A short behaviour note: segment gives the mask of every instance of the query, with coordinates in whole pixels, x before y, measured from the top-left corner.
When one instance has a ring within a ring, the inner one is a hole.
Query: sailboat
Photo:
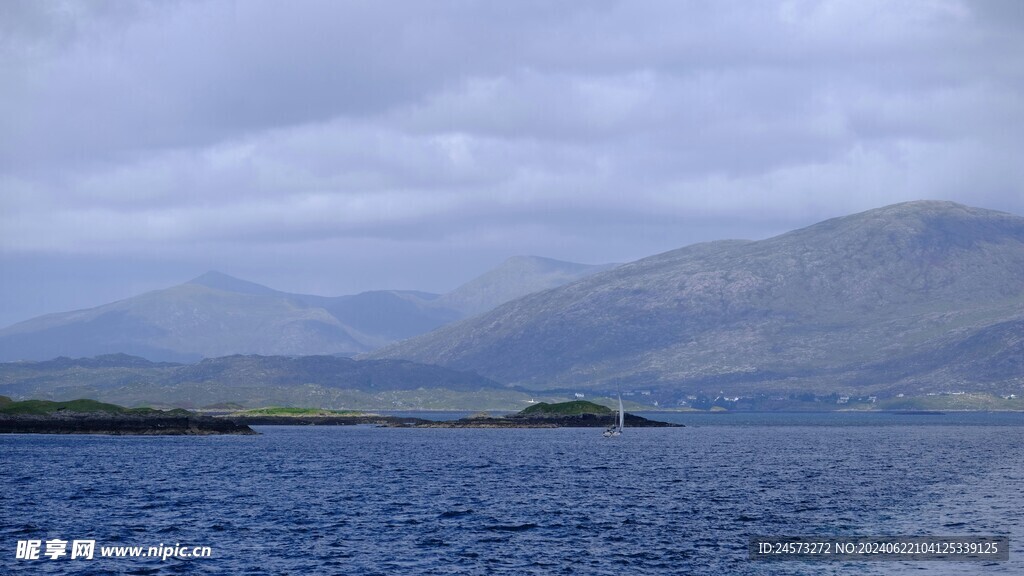
[[[612,424],[603,434],[604,437],[612,437],[621,435],[624,428],[624,411],[620,393],[618,397],[618,413],[617,422]]]

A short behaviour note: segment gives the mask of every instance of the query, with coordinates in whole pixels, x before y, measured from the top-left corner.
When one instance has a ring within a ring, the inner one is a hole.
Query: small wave
[[[453,518],[460,517],[472,514],[475,511],[472,509],[468,509],[464,510],[450,510],[443,512],[438,517],[442,519],[447,518]]]
[[[525,524],[513,525],[495,525],[487,526],[486,529],[492,531],[497,531],[518,532],[533,529],[538,527],[538,525],[534,523],[523,523]]]
[[[39,526],[32,524],[24,524],[12,530],[12,534],[26,534],[33,533],[37,532],[41,530]]]

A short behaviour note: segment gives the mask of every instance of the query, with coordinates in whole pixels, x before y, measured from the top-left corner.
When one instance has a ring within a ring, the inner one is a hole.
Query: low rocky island
[[[387,416],[367,412],[308,408],[274,407],[245,410],[224,414],[217,417],[246,425],[373,425],[383,427],[450,428],[548,428],[571,427],[607,427],[614,423],[618,412],[601,405],[586,401],[574,401],[551,404],[542,402],[533,405],[517,413],[503,416],[493,416],[486,413],[479,413],[462,419],[446,421],[437,421],[411,417]],[[626,428],[659,427],[680,427],[684,425],[655,421],[627,413],[624,419]]]
[[[0,396],[0,433],[33,434],[95,434],[118,435],[212,435],[233,434],[238,435],[257,434],[249,426],[223,419],[200,415],[181,409],[165,411],[148,408],[129,408],[85,399],[62,402],[40,400],[12,401],[9,397]]]
[[[542,402],[533,405],[517,413],[498,417],[483,414],[479,414],[453,421],[427,422],[416,425],[420,427],[443,428],[519,428],[608,427],[616,422],[617,412],[605,406],[586,401],[575,401],[551,404]],[[682,427],[684,425],[651,420],[632,414],[626,413],[624,418],[625,428],[662,427]]]

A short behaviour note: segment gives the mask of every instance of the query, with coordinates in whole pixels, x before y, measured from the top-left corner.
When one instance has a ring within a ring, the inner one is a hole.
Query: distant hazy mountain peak
[[[508,266],[524,266],[545,267],[558,269],[573,268],[579,268],[583,269],[592,267],[592,265],[563,261],[555,259],[533,255],[515,255],[506,259],[499,267],[499,269]]]
[[[199,285],[223,291],[247,294],[276,294],[277,291],[262,285],[244,280],[216,271],[209,271],[191,280],[186,284]]]
[[[473,315],[492,309],[501,304],[534,292],[554,288],[617,266],[617,264],[592,265],[561,261],[537,256],[520,255],[508,258],[500,265],[437,299],[437,303],[459,311],[467,315]]]

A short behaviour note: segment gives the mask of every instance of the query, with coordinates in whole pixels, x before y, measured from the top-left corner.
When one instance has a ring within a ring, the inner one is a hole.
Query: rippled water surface
[[[695,418],[686,429],[631,429],[610,441],[594,429],[499,430],[391,429],[367,427],[260,427],[256,437],[134,437],[9,435],[0,438],[0,573],[125,574],[1024,574],[1020,551],[1024,528],[1020,506],[1024,476],[1024,419],[1019,415],[884,419],[789,415],[758,422],[756,417]],[[789,534],[842,535],[1009,535],[1012,541],[1009,563],[880,562],[837,563],[755,562],[747,559],[748,536]],[[14,560],[18,539],[95,539],[98,545],[198,545],[212,547],[212,558],[185,560],[172,559]]]

